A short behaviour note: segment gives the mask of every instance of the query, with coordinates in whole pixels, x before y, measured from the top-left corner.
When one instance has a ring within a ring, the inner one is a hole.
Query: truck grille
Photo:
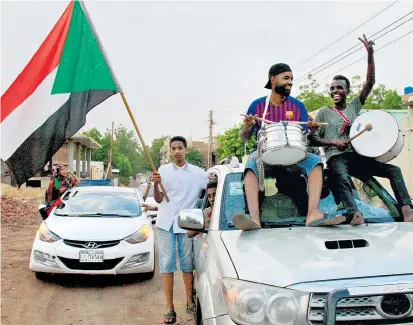
[[[413,294],[390,294],[388,295],[360,296],[343,298],[338,302],[336,310],[336,325],[351,325],[396,324],[413,324]],[[324,312],[324,308],[326,301],[327,293],[315,293],[311,295],[308,314],[308,318],[309,324],[315,325],[319,325],[323,324]],[[398,301],[396,306],[390,301]],[[385,304],[388,300],[389,304]],[[399,318],[395,319],[397,315]]]

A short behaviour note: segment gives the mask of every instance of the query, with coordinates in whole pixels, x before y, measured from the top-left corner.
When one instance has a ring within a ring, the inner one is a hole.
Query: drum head
[[[306,157],[306,152],[299,148],[291,147],[284,147],[280,150],[276,150],[268,151],[263,154],[262,158],[265,163],[269,165],[282,165],[286,166],[295,164],[302,160]]]
[[[379,110],[374,111],[370,111],[357,117],[351,127],[350,134],[350,138],[359,132],[364,129],[366,124],[370,123],[374,128],[370,131],[366,131],[351,142],[356,152],[364,156],[375,158],[384,154],[394,147],[399,136],[399,127],[395,118],[387,112]]]

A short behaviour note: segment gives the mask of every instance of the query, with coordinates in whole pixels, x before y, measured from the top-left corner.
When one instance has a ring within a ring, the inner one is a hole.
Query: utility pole
[[[208,156],[207,167],[210,168],[212,164],[212,150],[213,132],[213,127],[214,123],[213,116],[213,110],[210,110],[209,115],[209,135],[208,152]]]
[[[110,143],[109,154],[108,161],[108,165],[106,173],[105,179],[110,178],[108,179],[112,179],[112,153],[113,143],[114,125],[114,121],[112,121],[112,127]]]

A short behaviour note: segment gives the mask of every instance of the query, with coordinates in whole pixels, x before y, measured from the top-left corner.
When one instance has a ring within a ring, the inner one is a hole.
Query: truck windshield
[[[395,222],[395,218],[399,217],[399,213],[394,203],[394,199],[374,179],[364,183],[357,179],[353,179],[354,188],[353,192],[358,208],[363,214],[366,222],[377,223]],[[305,226],[305,215],[300,215],[299,209],[290,197],[278,191],[274,180],[266,180],[266,188],[270,187],[270,191],[266,191],[266,195],[262,201],[262,220],[269,226],[278,224],[282,225]],[[243,185],[243,178],[242,173],[233,173],[226,176],[221,207],[220,222],[220,229],[225,230],[232,230],[236,229],[233,225],[232,221],[234,216],[238,213],[245,213],[246,207]],[[338,206],[333,196],[328,190],[320,202],[320,210],[332,214],[345,214],[347,213],[339,202]]]

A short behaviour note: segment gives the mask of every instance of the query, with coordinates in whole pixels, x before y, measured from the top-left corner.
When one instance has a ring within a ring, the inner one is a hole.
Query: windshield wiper
[[[277,228],[300,227],[304,227],[305,225],[304,221],[300,222],[288,221],[280,221],[278,222],[264,222],[263,224],[263,228]]]
[[[132,215],[128,215],[113,213],[89,213],[85,214],[80,214],[77,216],[84,217],[113,217],[130,218],[134,216]]]

